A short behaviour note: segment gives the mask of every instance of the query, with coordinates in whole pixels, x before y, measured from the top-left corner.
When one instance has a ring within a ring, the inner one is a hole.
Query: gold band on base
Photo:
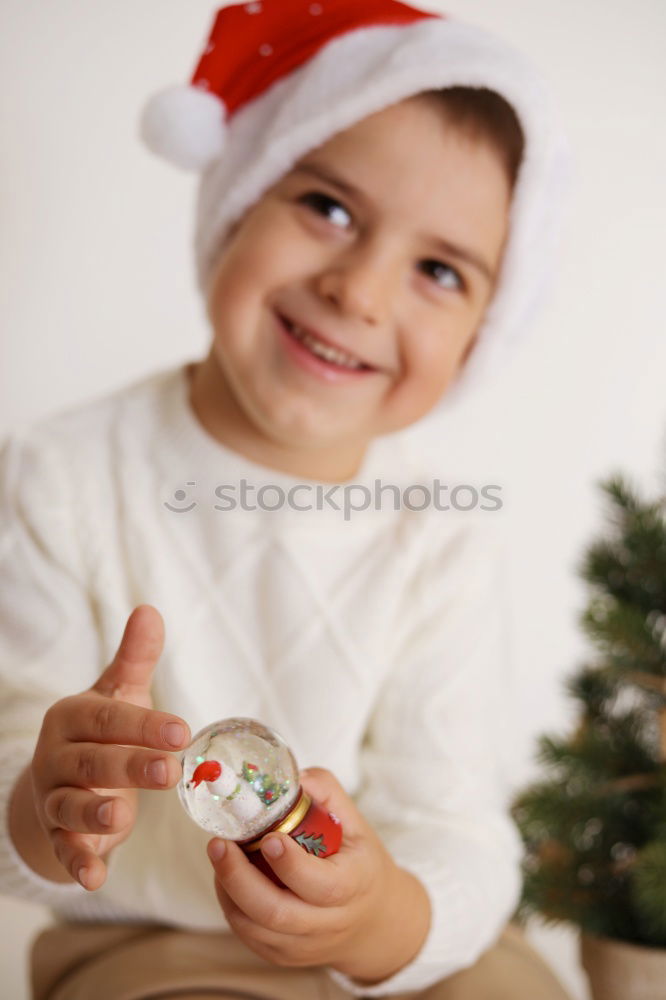
[[[302,821],[311,806],[313,800],[303,791],[301,797],[292,811],[274,828],[261,835],[258,839],[248,844],[243,845],[243,850],[247,852],[259,850],[261,841],[269,833],[279,832],[280,833],[289,833],[297,827]]]

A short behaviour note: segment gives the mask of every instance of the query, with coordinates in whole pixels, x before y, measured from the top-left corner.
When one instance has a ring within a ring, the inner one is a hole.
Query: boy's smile
[[[208,305],[214,336],[209,356],[193,369],[190,401],[200,421],[213,436],[258,463],[308,478],[338,481],[353,477],[372,438],[410,425],[434,407],[464,361],[493,292],[508,226],[510,184],[498,155],[483,141],[470,139],[448,124],[433,98],[417,96],[373,114],[307,154],[258,201],[233,228],[220,255]]]
[[[330,337],[324,335],[321,330],[306,326],[296,319],[289,317],[285,312],[275,312],[281,332],[285,334],[285,346],[292,354],[296,363],[327,381],[337,382],[360,377],[378,369],[366,361],[362,360],[358,354],[343,347]]]

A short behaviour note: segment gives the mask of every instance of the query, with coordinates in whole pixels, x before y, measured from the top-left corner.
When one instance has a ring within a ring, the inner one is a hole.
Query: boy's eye
[[[436,283],[443,288],[452,288],[462,290],[465,288],[465,283],[461,276],[455,269],[448,265],[436,260],[427,260],[422,262],[425,268],[428,268],[439,276],[441,275],[442,280],[436,279]],[[453,276],[453,284],[451,284],[450,276]]]
[[[343,218],[351,219],[351,215],[340,201],[318,191],[312,191],[303,195],[298,199],[301,203],[309,205],[320,215],[324,216],[336,224]],[[465,283],[460,274],[453,267],[436,260],[428,260],[421,262],[425,268],[437,273],[436,282],[441,288],[451,288],[461,290],[465,290]],[[453,284],[450,282],[453,275]]]
[[[351,218],[350,214],[347,210],[339,201],[320,192],[313,191],[307,193],[299,198],[299,202],[306,204],[311,205],[318,214],[325,216],[337,224],[341,217]]]

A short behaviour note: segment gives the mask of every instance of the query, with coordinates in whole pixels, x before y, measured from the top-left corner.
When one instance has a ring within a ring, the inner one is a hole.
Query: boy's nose
[[[391,299],[391,286],[395,287],[395,279],[386,261],[380,261],[376,255],[356,253],[349,253],[343,259],[338,258],[322,271],[318,278],[318,290],[321,295],[337,306],[340,311],[347,315],[356,317],[373,326],[381,324],[387,317]]]

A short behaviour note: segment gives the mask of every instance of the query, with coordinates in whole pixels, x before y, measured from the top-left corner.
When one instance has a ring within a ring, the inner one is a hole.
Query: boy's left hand
[[[278,887],[253,865],[236,843],[213,838],[207,848],[216,873],[215,886],[218,899],[231,928],[250,949],[276,965],[297,967],[328,965],[366,983],[382,981],[412,960],[425,940],[430,920],[430,906],[424,887],[414,876],[397,866],[382,842],[330,771],[313,767],[300,773],[303,789],[325,809],[335,814],[342,822],[343,838],[339,853],[323,859],[310,855],[288,835],[272,833],[265,836],[261,851],[286,888]],[[222,857],[214,861],[212,849],[216,844],[226,848]],[[280,856],[271,856],[270,848],[277,843],[282,849]]]

